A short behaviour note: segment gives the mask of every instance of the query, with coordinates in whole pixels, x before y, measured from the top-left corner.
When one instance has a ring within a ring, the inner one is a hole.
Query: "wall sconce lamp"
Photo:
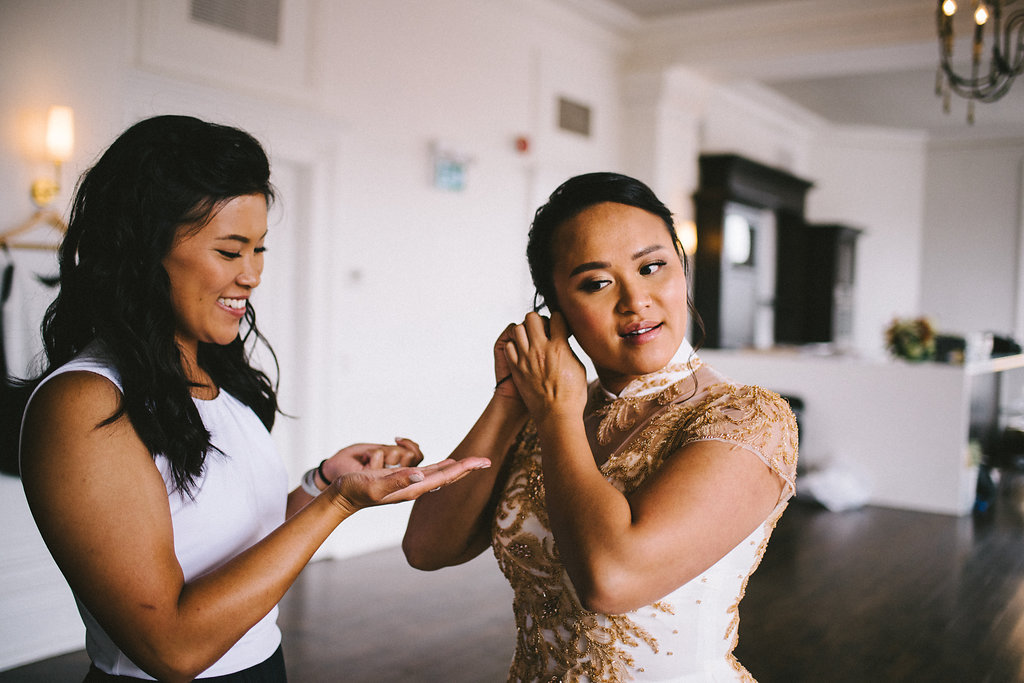
[[[677,237],[685,255],[691,257],[696,253],[697,243],[697,230],[695,222],[691,220],[687,220],[680,223],[677,227]]]
[[[54,163],[55,171],[53,178],[38,178],[31,185],[31,196],[36,205],[41,208],[46,206],[56,199],[61,189],[60,180],[61,164],[70,158],[73,149],[74,135],[73,110],[67,106],[52,106],[49,110],[47,121],[46,138],[46,150],[48,158]]]

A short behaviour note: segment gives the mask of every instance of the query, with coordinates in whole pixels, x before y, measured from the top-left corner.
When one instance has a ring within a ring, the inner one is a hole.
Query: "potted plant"
[[[936,353],[936,336],[934,327],[931,321],[925,317],[916,318],[895,318],[885,331],[886,348],[896,357],[912,361],[934,360]]]

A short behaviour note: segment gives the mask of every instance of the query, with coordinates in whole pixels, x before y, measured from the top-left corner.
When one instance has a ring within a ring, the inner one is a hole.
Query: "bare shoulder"
[[[62,497],[87,492],[89,483],[98,483],[104,478],[111,482],[122,476],[138,476],[141,471],[159,476],[150,454],[133,428],[129,419],[123,415],[108,422],[119,411],[121,396],[118,387],[102,375],[90,372],[76,371],[61,374],[45,382],[39,389],[28,406],[22,431],[21,450],[22,479],[30,500],[61,484],[75,484],[72,488],[62,491]]]
[[[97,373],[86,371],[74,371],[63,373],[46,381],[34,395],[30,404],[27,419],[35,421],[53,419],[60,415],[62,420],[69,419],[73,420],[84,415],[105,411],[108,417],[118,408],[121,394],[117,386],[107,378]]]
[[[80,371],[63,373],[45,382],[36,392],[28,406],[22,432],[22,464],[25,475],[31,477],[33,469],[50,453],[56,454],[55,446],[70,445],[85,439],[105,421],[116,413],[120,404],[120,391],[110,380],[96,373]]]

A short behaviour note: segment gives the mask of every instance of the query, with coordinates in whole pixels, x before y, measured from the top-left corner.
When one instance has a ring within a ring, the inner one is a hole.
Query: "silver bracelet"
[[[317,471],[316,467],[309,470],[302,476],[300,484],[302,489],[309,495],[315,498],[322,492],[316,485]]]

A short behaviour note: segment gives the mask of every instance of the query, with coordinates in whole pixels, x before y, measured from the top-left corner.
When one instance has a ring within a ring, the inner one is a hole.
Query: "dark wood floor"
[[[736,655],[762,683],[801,681],[857,682],[876,681],[907,681],[991,683],[1024,681],[1024,478],[1008,482],[989,515],[959,518],[877,508],[835,514],[802,506],[792,506],[783,517],[758,572],[751,579],[741,610],[740,642]]]
[[[1024,477],[1007,480],[990,516],[962,518],[877,508],[834,514],[805,503],[794,503],[780,522],[760,568],[750,582],[741,610],[739,658],[762,683],[913,681],[997,682],[1024,681]],[[489,554],[459,568],[424,574],[408,568],[397,548],[347,560],[318,562],[309,566],[281,606],[289,678],[296,683],[342,681],[354,683],[504,681],[514,635],[510,612],[510,592]],[[2,683],[78,681],[88,663],[81,651],[1,673]]]

